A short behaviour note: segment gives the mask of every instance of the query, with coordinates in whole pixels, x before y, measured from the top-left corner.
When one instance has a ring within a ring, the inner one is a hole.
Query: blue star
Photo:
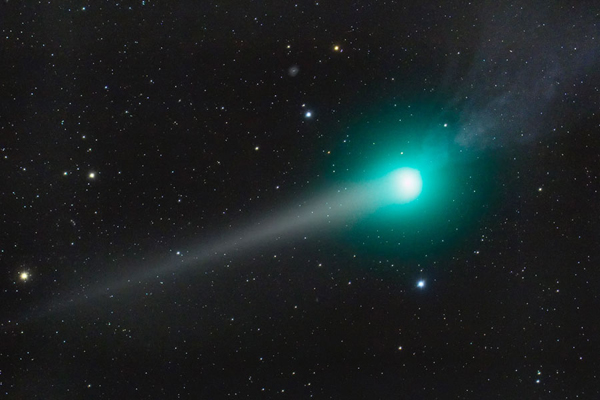
[[[424,288],[425,286],[425,281],[423,280],[419,280],[417,283],[417,287],[420,288]]]

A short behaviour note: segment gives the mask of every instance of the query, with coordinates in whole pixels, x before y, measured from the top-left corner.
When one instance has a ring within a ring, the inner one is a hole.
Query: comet
[[[161,255],[144,257],[145,262],[123,268],[123,275],[93,285],[74,295],[48,304],[44,309],[50,313],[75,306],[95,298],[110,297],[133,286],[167,278],[169,276],[197,270],[226,254],[239,254],[267,245],[273,245],[283,239],[294,240],[307,234],[317,234],[332,226],[340,225],[345,221],[371,213],[382,207],[397,204],[401,205],[416,200],[422,191],[423,183],[420,172],[414,168],[403,167],[375,180],[364,183],[345,186],[326,192],[307,201],[293,203],[284,207],[279,211],[221,235],[211,241],[191,241],[179,251]]]

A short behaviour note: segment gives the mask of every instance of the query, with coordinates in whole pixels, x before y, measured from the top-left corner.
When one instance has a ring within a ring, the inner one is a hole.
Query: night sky
[[[0,5],[0,394],[9,399],[165,399],[278,398],[301,399],[600,399],[600,110],[599,7],[596,1],[421,2],[367,1],[134,1],[112,2],[4,0]],[[420,171],[423,192],[413,201],[394,201],[387,176],[406,166]]]

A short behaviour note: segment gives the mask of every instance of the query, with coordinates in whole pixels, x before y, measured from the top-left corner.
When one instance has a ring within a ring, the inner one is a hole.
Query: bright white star
[[[424,280],[420,280],[419,282],[418,280],[417,287],[420,288],[424,288],[425,286],[425,282]]]

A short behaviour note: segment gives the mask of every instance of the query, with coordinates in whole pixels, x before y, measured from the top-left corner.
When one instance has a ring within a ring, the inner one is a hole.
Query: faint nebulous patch
[[[291,77],[293,77],[297,76],[300,70],[298,66],[296,65],[292,65],[294,66],[289,67],[288,71],[288,75]]]
[[[491,17],[489,8],[482,7],[483,19],[480,44],[476,47],[475,61],[464,75],[460,75],[461,87],[453,91],[457,94],[451,104],[460,117],[455,141],[459,146],[483,149],[530,143],[542,135],[549,135],[556,131],[555,126],[561,124],[560,120],[575,109],[578,115],[597,111],[597,105],[587,108],[585,104],[576,104],[571,102],[577,94],[566,88],[579,87],[583,77],[597,70],[597,44],[593,39],[597,33],[596,21],[573,12],[566,12],[556,16],[548,15],[545,8],[520,7],[518,12]],[[487,40],[501,32],[503,40],[499,41]],[[538,27],[539,19],[546,22]]]

